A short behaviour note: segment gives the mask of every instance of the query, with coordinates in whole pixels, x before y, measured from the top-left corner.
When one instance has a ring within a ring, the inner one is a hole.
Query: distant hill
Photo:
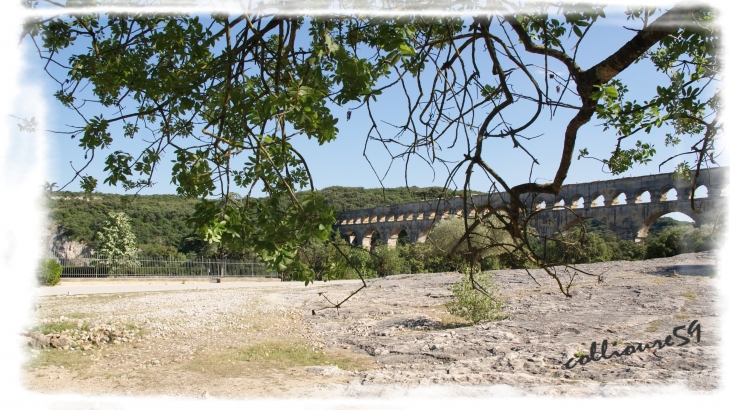
[[[408,189],[404,187],[394,188],[376,188],[368,189],[357,187],[350,187],[332,186],[318,191],[325,197],[325,202],[333,208],[336,213],[351,210],[419,201],[423,199],[436,199],[442,192],[442,187],[428,187],[424,188],[412,187]],[[481,192],[473,191],[474,194],[481,194]]]
[[[95,194],[89,195],[77,192],[54,192],[49,195],[48,204],[50,222],[55,226],[61,228],[65,236],[72,240],[84,242],[94,247],[96,234],[104,225],[109,211],[124,211],[130,218],[133,231],[141,248],[157,248],[157,254],[175,250],[186,252],[183,239],[192,235],[194,231],[185,222],[193,213],[197,199],[188,199],[175,195],[139,195]],[[368,189],[357,187],[342,187],[336,186],[320,190],[326,201],[337,213],[348,210],[416,201],[423,199],[435,199],[442,190],[437,187],[422,188],[414,187],[409,190],[404,188]]]
[[[62,229],[64,235],[75,241],[82,241],[93,246],[95,242],[95,235],[104,225],[109,211],[124,211],[130,218],[133,231],[137,238],[138,244],[154,244],[178,248],[183,238],[192,233],[192,229],[185,223],[186,218],[190,217],[198,200],[185,198],[175,195],[139,195],[132,201],[133,195],[99,194],[86,195],[78,192],[53,192],[47,201],[50,221],[53,225]]]

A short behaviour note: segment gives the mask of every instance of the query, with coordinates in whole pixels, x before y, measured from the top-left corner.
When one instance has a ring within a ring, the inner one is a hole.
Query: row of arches
[[[346,239],[350,245],[361,246],[367,249],[373,249],[378,246],[386,244],[392,248],[410,243],[411,241],[411,236],[406,228],[399,226],[386,233],[374,228],[368,229],[362,234],[352,230],[341,230],[342,237]],[[425,242],[432,227],[429,226],[422,229],[418,232],[417,242]]]
[[[402,226],[398,226],[387,232],[373,228],[364,231],[348,230],[340,230],[341,234],[352,246],[361,246],[367,249],[372,250],[378,246],[386,244],[390,247],[393,248],[407,244],[416,239],[416,242],[425,242],[433,226],[429,226],[419,231],[417,237],[413,237],[406,228]],[[638,242],[646,237],[652,225],[662,216],[669,216],[675,219],[679,216],[684,216],[684,220],[689,220],[696,223],[696,220],[685,213],[677,212],[662,211],[651,215],[645,219],[632,222],[627,219],[621,226],[617,226],[616,229],[630,231],[632,238]],[[572,221],[560,229],[566,230],[575,225],[579,221]],[[592,219],[590,217],[583,220],[586,221]],[[621,232],[615,232],[621,237]]]
[[[654,192],[647,189],[641,189],[628,196],[625,191],[615,190],[608,199],[603,193],[597,192],[591,196],[587,206],[585,196],[578,195],[568,198],[558,196],[552,200],[544,199],[538,196],[534,202],[535,210],[550,208],[569,208],[573,209],[594,208],[609,206],[618,206],[622,205],[672,201],[689,199],[689,193],[685,193],[681,198],[676,188],[672,186],[667,186],[662,189]],[[361,216],[345,216],[338,221],[338,225],[355,225],[377,223],[417,221],[431,221],[448,218],[452,215],[462,216],[462,208],[446,209],[440,212],[434,211],[396,212],[376,214]],[[710,193],[705,185],[700,185],[695,189],[694,194],[695,199],[708,198]],[[720,197],[726,196],[727,187],[721,191]],[[470,218],[476,216],[473,209],[469,214]]]
[[[418,221],[431,221],[441,219],[445,219],[453,215],[460,217],[462,216],[462,209],[446,209],[441,212],[431,211],[421,211],[413,212],[381,214],[379,215],[374,214],[369,216],[361,216],[344,218],[339,221],[339,225],[367,224],[372,223],[397,222]],[[469,216],[474,216],[476,211],[472,210]]]
[[[617,191],[607,200],[603,194],[599,193],[594,194],[590,200],[590,207],[617,206],[628,204],[626,192]],[[558,196],[554,200],[550,206],[559,208],[561,207],[575,209],[586,208],[585,198],[579,194],[569,198],[567,204],[565,198]],[[658,202],[675,201],[679,199],[676,188],[672,187],[665,187],[665,189],[659,191]],[[635,193],[632,204],[650,203],[653,202],[650,190],[640,190]],[[706,186],[702,185],[695,189],[694,195],[695,199],[708,198],[709,191]],[[538,199],[538,203],[535,208],[538,209],[544,209],[549,206],[547,201]],[[722,196],[725,196],[723,191]]]
[[[673,211],[660,211],[662,212],[651,213],[648,217],[638,218],[627,217],[611,228],[614,233],[620,238],[627,239],[631,239],[637,242],[641,242],[646,238],[655,222],[663,217],[668,217],[679,221],[688,222],[699,225],[701,223],[707,223],[708,219],[698,219],[696,214],[694,218],[685,212]],[[589,223],[589,221],[596,221],[608,228],[608,220],[602,218],[586,217],[587,218],[576,219],[572,220],[560,227],[560,231],[565,232],[581,223]],[[541,235],[549,235],[551,232],[542,232]]]

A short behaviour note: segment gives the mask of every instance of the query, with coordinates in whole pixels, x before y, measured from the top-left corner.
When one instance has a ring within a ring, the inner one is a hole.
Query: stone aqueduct
[[[675,179],[671,173],[565,185],[557,195],[542,194],[522,197],[529,205],[541,210],[530,223],[543,235],[570,228],[581,220],[597,219],[603,222],[621,238],[639,242],[646,236],[651,225],[661,216],[674,212],[680,212],[690,217],[698,224],[712,223],[722,214],[729,182],[725,175],[725,167],[702,170],[698,179],[695,194],[695,207],[700,213],[693,211],[690,204],[691,182]],[[462,198],[457,197],[446,200],[431,200],[347,211],[341,213],[334,227],[354,244],[369,248],[373,234],[377,231],[382,241],[392,247],[396,245],[399,235],[407,235],[409,242],[425,242],[432,227],[442,219],[462,216],[463,208]],[[503,207],[508,199],[507,195],[498,193],[472,196],[467,202],[470,216],[474,216],[474,206],[480,207],[489,201],[496,208]]]

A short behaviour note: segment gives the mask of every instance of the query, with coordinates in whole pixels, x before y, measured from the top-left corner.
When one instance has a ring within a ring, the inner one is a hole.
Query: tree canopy
[[[112,259],[133,259],[138,251],[136,240],[136,236],[132,233],[129,218],[124,212],[110,212],[106,224],[97,234],[99,246],[98,253],[101,257]]]
[[[90,195],[80,192],[50,191],[52,184],[48,184],[48,198],[47,203],[51,223],[70,239],[84,242],[95,249],[99,248],[97,233],[106,223],[109,212],[123,212],[129,217],[131,227],[141,251],[140,257],[176,257],[184,254],[208,257],[212,256],[211,251],[219,249],[218,244],[207,245],[198,240],[195,230],[190,227],[187,221],[194,213],[197,199],[185,198],[175,195],[124,195],[97,193]],[[317,191],[322,195],[325,204],[334,210],[335,216],[342,211],[416,201],[423,199],[435,199],[443,190],[438,187],[420,188],[416,187],[404,188],[369,189],[356,187],[328,187]],[[244,249],[243,254],[232,255],[228,252],[227,257],[249,257],[250,249]]]
[[[471,250],[470,231],[497,221],[490,229],[501,229],[513,237],[508,248],[547,270],[567,295],[569,287],[553,268],[557,262],[543,260],[531,247],[533,231],[529,229],[536,194],[557,194],[575,158],[593,158],[615,175],[654,158],[656,140],[669,146],[694,138],[677,172],[688,179],[714,159],[714,142],[722,128],[719,120],[720,38],[713,9],[693,2],[670,7],[628,6],[625,12],[627,28],[636,34],[618,49],[593,49],[602,55],[597,63],[581,66],[577,56],[593,26],[606,15],[604,6],[561,2],[545,3],[498,1],[463,8],[464,17],[338,15],[334,16],[278,15],[264,12],[236,15],[167,15],[136,13],[63,14],[63,8],[80,2],[47,2],[58,6],[59,16],[28,20],[21,41],[34,44],[45,68],[59,83],[54,97],[78,115],[78,122],[64,131],[87,152],[90,162],[103,153],[106,173],[103,182],[135,190],[152,185],[163,154],[175,155],[171,178],[181,196],[203,198],[192,216],[200,234],[208,241],[225,243],[233,249],[250,248],[279,270],[309,272],[297,252],[309,238],[325,240],[335,217],[316,189],[306,160],[291,142],[298,135],[324,144],[337,138],[339,128],[331,107],[347,107],[367,113],[372,123],[361,138],[383,145],[393,158],[446,166],[450,173],[445,188],[464,175],[459,191],[467,199],[474,178],[486,178],[508,206],[500,213],[492,204],[478,205],[475,219],[464,219],[466,247]],[[549,182],[540,183],[534,178],[510,185],[504,177],[509,169],[496,169],[486,157],[496,142],[507,138],[522,155],[528,168],[543,159],[530,148],[540,119],[566,114],[569,120],[547,138],[561,148],[559,163]],[[615,149],[604,158],[577,146],[581,129],[594,118],[615,135]],[[639,60],[650,60],[656,76],[647,76],[656,95],[642,98],[623,81],[622,72]],[[373,111],[386,93],[400,93],[407,102],[407,114],[390,128],[382,127]],[[75,173],[86,191],[94,191],[99,181],[81,168]],[[250,201],[250,194],[255,186],[263,187],[267,201]],[[121,139],[139,140],[134,152],[117,148]],[[245,196],[232,195],[237,190],[248,192]]]

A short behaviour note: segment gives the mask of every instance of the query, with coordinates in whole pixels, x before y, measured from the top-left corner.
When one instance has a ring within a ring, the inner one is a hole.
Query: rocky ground
[[[719,321],[716,314],[715,255],[707,252],[638,262],[610,262],[580,266],[603,279],[581,275],[574,279],[571,298],[566,298],[545,273],[512,270],[494,272],[507,306],[507,320],[471,326],[446,312],[444,305],[450,298],[449,285],[459,280],[459,274],[402,275],[367,281],[369,287],[353,297],[340,309],[312,310],[327,306],[326,298],[339,301],[359,286],[353,282],[320,288],[286,289],[256,289],[250,288],[97,295],[38,297],[33,328],[22,335],[28,358],[24,382],[28,389],[45,392],[74,392],[92,394],[163,395],[194,397],[343,397],[381,396],[406,391],[414,386],[483,386],[507,385],[529,394],[584,396],[609,394],[617,389],[679,384],[694,391],[709,391],[719,387]],[[589,355],[592,341],[597,343],[598,358],[602,340],[607,340],[606,356],[657,340],[665,341],[679,325],[670,345],[569,367]],[[697,341],[696,324],[700,324],[701,340]],[[691,336],[686,329],[696,319]],[[690,340],[682,347],[679,336]]]

